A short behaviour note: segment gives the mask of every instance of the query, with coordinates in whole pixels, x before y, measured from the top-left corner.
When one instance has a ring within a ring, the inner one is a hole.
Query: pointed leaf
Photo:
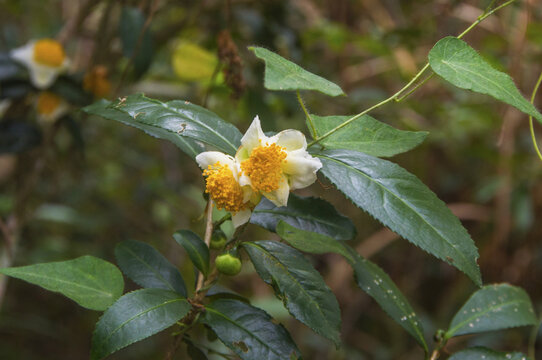
[[[121,296],[124,288],[124,281],[121,273],[116,266],[104,260],[90,256],[83,256],[72,260],[46,263],[26,266],[0,269],[0,273],[26,281],[51,291],[60,293],[73,300],[81,306],[93,310],[105,310]]]
[[[276,227],[276,233],[284,240],[297,249],[306,252],[314,254],[335,253],[342,255],[349,261],[353,261],[354,259],[348,251],[347,251],[342,243],[326,235],[299,229],[281,220]]]
[[[120,122],[126,125],[135,127],[154,137],[170,141],[192,158],[193,158],[206,149],[203,144],[187,136],[182,136],[177,133],[149,124],[136,121],[129,115],[121,111],[116,109],[111,106],[112,102],[105,100],[101,100],[82,109],[87,113],[100,116],[106,119]]]
[[[150,245],[143,242],[131,240],[127,240],[118,244],[115,249],[115,255],[119,266],[124,273],[135,282],[145,288],[156,288],[174,291],[185,297],[187,296],[187,290],[183,279],[178,269],[172,264],[161,254]]]
[[[408,301],[386,273],[375,264],[363,258],[354,250],[344,244],[324,235],[297,229],[286,223],[280,222],[276,229],[280,237],[299,250],[315,254],[321,254],[331,252],[337,253],[345,257],[354,269],[355,277],[358,285],[380,305],[388,314],[395,321],[417,340],[427,353],[428,349],[423,334],[423,328],[421,322],[410,305]]]
[[[537,325],[538,321],[535,315],[531,301],[526,292],[521,288],[505,284],[499,284],[486,286],[474,293],[471,297],[455,315],[445,336],[448,338],[455,336],[467,334],[498,330],[513,327],[532,325]]]
[[[265,77],[264,84],[267,89],[272,90],[315,90],[331,96],[343,95],[344,93],[339,86],[321,77],[309,72],[292,62],[284,58],[279,55],[264,48],[258,47],[249,47],[249,50],[253,51],[256,56],[265,61]]]
[[[350,240],[355,236],[356,230],[351,220],[341,214],[329,203],[322,199],[311,197],[301,197],[291,193],[289,197],[287,206],[278,207],[264,197],[254,210],[250,219],[251,223],[261,226],[271,231],[276,232],[276,227],[279,221],[283,221],[297,228],[324,234],[339,240]]]
[[[331,340],[338,346],[340,342],[340,311],[337,300],[320,275],[305,258],[301,253],[284,244],[270,241],[245,242],[243,246],[248,253],[259,275],[265,282],[273,286],[277,295],[284,303],[291,315],[311,328],[317,333]]]
[[[323,166],[321,172],[342,192],[358,206],[369,213],[398,234],[426,251],[458,268],[470,277],[477,285],[481,286],[481,275],[477,263],[478,251],[466,230],[441,200],[416,177],[397,165],[362,153],[348,150],[326,150],[314,155],[321,159]]]
[[[218,299],[206,307],[204,323],[211,327],[221,341],[236,353],[240,358],[248,360],[278,360],[295,358],[299,357],[300,353],[290,335],[282,325],[272,322],[272,318],[264,311],[240,301],[229,299]]]
[[[161,289],[142,289],[124,295],[104,313],[97,323],[92,340],[91,359],[96,360],[104,357],[135,342],[139,341],[159,332],[174,324],[188,314],[191,306],[186,299],[180,297],[178,293]]]
[[[478,360],[482,359],[487,360],[527,360],[527,358],[524,354],[517,352],[500,352],[490,349],[482,347],[474,347],[459,351],[453,354],[448,360]]]
[[[348,149],[362,152],[369,155],[380,157],[390,157],[410,150],[422,143],[429,132],[421,131],[417,132],[400,130],[379,121],[368,115],[364,115],[325,138],[320,141],[320,144],[329,149]],[[352,117],[353,116],[323,116],[311,115],[316,131],[316,137],[321,136]]]
[[[207,246],[204,242],[198,235],[193,232],[189,230],[178,230],[173,236],[176,242],[184,248],[189,256],[192,262],[200,272],[201,271],[206,277],[209,271],[209,250]]]
[[[523,96],[516,87],[512,78],[508,75],[495,69],[488,63],[472,48],[465,42],[454,37],[446,37],[437,42],[429,54],[429,63],[433,71],[450,83],[458,87],[489,95],[496,99],[515,107],[525,113],[532,116],[542,123],[542,114],[527,100]]]

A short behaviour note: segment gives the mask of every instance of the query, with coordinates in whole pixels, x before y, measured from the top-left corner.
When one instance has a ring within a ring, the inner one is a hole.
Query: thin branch
[[[207,204],[206,215],[206,226],[204,238],[204,241],[207,247],[209,247],[213,230],[212,212],[213,210],[213,203],[210,197]],[[205,278],[204,274],[201,271],[198,276],[197,284],[195,292],[197,293],[203,286]]]

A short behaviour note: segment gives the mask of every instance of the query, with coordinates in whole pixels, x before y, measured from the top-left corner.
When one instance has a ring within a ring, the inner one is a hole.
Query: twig
[[[206,226],[204,238],[204,241],[207,247],[209,247],[213,230],[212,212],[213,210],[213,202],[210,198],[207,204],[206,215]],[[200,271],[198,278],[195,292],[197,293],[203,286],[205,278],[204,274]]]

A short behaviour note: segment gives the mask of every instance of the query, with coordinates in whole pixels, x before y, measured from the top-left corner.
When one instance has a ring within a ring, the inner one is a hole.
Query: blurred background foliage
[[[305,130],[303,114],[293,93],[270,92],[263,89],[263,65],[246,48],[251,45],[263,46],[342,86],[348,97],[330,98],[318,93],[302,93],[310,112],[320,115],[353,115],[400,89],[423,64],[430,49],[441,37],[460,33],[492,2],[488,0],[380,0],[298,0],[294,1],[212,0],[189,1],[33,0],[0,0],[0,51],[6,52],[33,39],[48,37],[61,39],[72,62],[71,80],[80,82],[88,70],[101,65],[111,85],[110,98],[138,92],[163,100],[181,99],[205,106],[244,131],[256,114],[260,116],[265,132],[293,128]],[[99,118],[87,117],[76,109],[90,100],[69,89],[62,94],[73,104],[68,127],[60,122],[37,131],[34,112],[26,110],[15,114],[16,127],[0,119],[0,213],[4,223],[19,237],[14,265],[63,260],[89,254],[114,262],[113,248],[121,240],[136,239],[152,244],[180,267],[188,283],[194,282],[194,272],[180,247],[172,239],[173,232],[183,227],[203,233],[203,180],[198,166],[172,144],[152,138],[138,130]],[[542,198],[541,165],[532,148],[526,116],[489,98],[454,88],[435,77],[404,101],[381,108],[372,116],[402,130],[428,130],[430,134],[422,146],[393,160],[415,174],[452,208],[471,234],[481,254],[480,262],[484,283],[507,282],[524,287],[540,311],[542,307]],[[338,256],[328,255],[313,258],[341,304],[343,348],[339,349],[287,316],[285,309],[246,261],[242,274],[222,281],[285,323],[306,359],[420,359],[424,354],[399,326],[387,318],[375,302],[353,285],[349,267]],[[342,197],[323,179],[299,194],[322,196],[355,222],[358,233],[354,243],[359,252],[375,261],[391,276],[422,317],[428,340],[437,328],[443,328],[476,287],[461,273],[394,235]],[[0,313],[0,358],[5,359],[87,359],[91,334],[99,313],[82,309],[68,299],[17,280],[10,280]],[[497,68],[511,74],[519,88],[528,96],[542,68],[542,8],[536,0],[522,0],[484,21],[464,39]],[[447,347],[455,349],[474,344],[525,351],[528,332],[521,328],[482,336],[454,338]],[[112,355],[110,359],[161,359],[171,339],[167,331]],[[7,146],[15,133],[18,140],[30,138],[29,145],[16,150]],[[252,226],[247,237],[256,240],[274,236]],[[32,98],[24,90],[16,100],[27,107]],[[4,98],[9,87],[0,85],[0,93]],[[137,288],[127,280],[127,290]]]

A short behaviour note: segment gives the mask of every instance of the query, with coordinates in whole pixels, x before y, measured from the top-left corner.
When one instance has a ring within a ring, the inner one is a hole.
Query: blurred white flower
[[[36,88],[40,89],[45,89],[52,85],[58,76],[60,74],[66,71],[69,65],[69,60],[66,56],[63,47],[58,41],[51,39],[43,39],[35,41],[31,41],[22,47],[12,50],[10,54],[13,59],[25,65],[29,71],[31,81]]]
[[[239,164],[240,170],[239,182],[242,187],[250,185],[254,192],[260,193],[278,206],[286,206],[290,190],[305,188],[316,181],[316,173],[322,166],[320,160],[311,156],[306,150],[307,146],[304,134],[296,130],[285,130],[271,137],[267,137],[262,131],[259,119],[257,115],[241,140],[242,144],[238,150],[235,157]]]
[[[43,123],[53,123],[68,112],[69,107],[66,101],[59,96],[51,92],[45,91],[39,94],[36,103],[36,110],[39,121]]]

